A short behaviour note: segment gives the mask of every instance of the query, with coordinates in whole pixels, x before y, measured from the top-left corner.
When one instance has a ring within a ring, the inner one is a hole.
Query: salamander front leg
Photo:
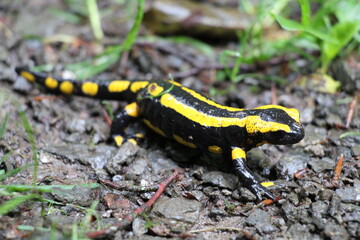
[[[125,133],[125,128],[133,121],[137,118],[139,117],[139,109],[137,103],[133,102],[125,107],[125,108],[121,110],[121,112],[117,115],[116,116],[112,122],[111,129],[111,134],[115,141],[118,146],[119,146],[128,141],[134,144],[135,145],[137,144],[136,139],[139,136],[135,135],[129,135]]]
[[[246,158],[246,154],[244,150],[240,148],[236,147],[233,147],[231,151],[231,155],[235,169],[235,171],[240,180],[251,192],[255,194],[257,198],[261,200],[265,196],[266,198],[275,199],[274,195],[269,192],[265,187],[260,184],[258,180],[254,177],[253,173],[249,170],[245,163]]]

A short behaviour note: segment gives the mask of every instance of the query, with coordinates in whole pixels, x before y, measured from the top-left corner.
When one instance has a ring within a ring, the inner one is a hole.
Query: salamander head
[[[250,117],[257,117],[261,123],[253,122],[254,126],[263,126],[256,132],[260,132],[263,141],[272,144],[282,145],[293,144],[298,142],[302,140],[304,136],[304,131],[303,127],[300,122],[300,115],[298,109],[291,109],[280,106],[274,105],[268,105],[253,109],[256,114]]]

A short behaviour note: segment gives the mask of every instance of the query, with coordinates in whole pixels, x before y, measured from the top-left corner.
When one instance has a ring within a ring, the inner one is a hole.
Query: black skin
[[[207,100],[186,88],[177,85],[167,81],[149,81],[149,84],[154,83],[164,89],[164,93],[168,93],[181,103],[181,106],[195,109],[199,113],[207,115],[213,118],[219,118],[242,119],[248,116],[258,116],[264,122],[286,125],[290,128],[290,131],[276,130],[271,130],[262,133],[258,132],[252,133],[247,132],[246,126],[232,125],[226,127],[222,126],[220,127],[208,126],[199,119],[191,120],[191,116],[181,114],[172,108],[162,105],[160,101],[162,94],[155,96],[151,95],[146,85],[137,92],[130,91],[130,87],[124,91],[120,92],[109,92],[108,89],[109,82],[105,83],[96,83],[99,88],[97,94],[90,97],[102,99],[123,100],[130,102],[135,102],[139,113],[139,117],[147,120],[155,127],[161,130],[166,137],[173,138],[174,134],[203,151],[207,151],[209,146],[217,146],[221,148],[224,158],[233,160],[234,170],[239,179],[249,190],[255,194],[258,199],[266,198],[275,199],[274,195],[261,185],[246,165],[246,152],[252,148],[256,147],[265,143],[285,145],[299,142],[304,136],[304,131],[302,125],[292,117],[285,110],[275,106],[267,109],[241,109],[229,110],[218,105],[209,103]],[[125,135],[124,129],[137,118],[132,116],[124,109],[114,118],[111,128],[111,133],[113,137],[122,136],[125,141],[134,137]],[[35,78],[35,82],[44,86],[47,74],[30,72],[25,69],[17,68],[16,70],[19,75],[23,72],[31,73]],[[73,94],[83,96],[88,96],[81,89],[83,82],[75,81],[71,81],[74,86]],[[241,149],[244,153],[234,157],[231,152],[235,149]],[[57,88],[50,91],[57,93],[62,92]],[[60,83],[65,80],[53,77]],[[245,123],[251,126],[256,126],[251,123]],[[131,85],[139,81],[131,81]]]

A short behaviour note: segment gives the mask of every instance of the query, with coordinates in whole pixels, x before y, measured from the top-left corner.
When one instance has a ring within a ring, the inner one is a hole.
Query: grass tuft
[[[360,18],[358,13],[360,10],[360,3],[356,1],[334,0],[327,1],[319,7],[316,13],[311,16],[310,5],[309,0],[298,0],[301,8],[301,22],[297,22],[293,20],[285,18],[277,14],[273,14],[273,16],[283,29],[290,31],[296,31],[300,33],[300,35],[293,38],[305,39],[311,42],[311,44],[317,46],[321,53],[321,72],[326,73],[333,59],[341,53],[344,48],[353,40],[357,41],[355,37],[359,34],[360,24]],[[335,16],[335,21],[329,19],[333,19]],[[344,11],[345,8],[348,11]]]
[[[92,59],[77,63],[73,64],[67,65],[67,69],[71,71],[76,75],[78,79],[86,79],[90,77],[98,74],[102,72],[111,66],[120,59],[122,52],[130,50],[135,41],[138,34],[143,17],[144,11],[145,0],[138,0],[137,12],[134,23],[131,29],[122,44],[107,47],[103,53],[99,55]]]

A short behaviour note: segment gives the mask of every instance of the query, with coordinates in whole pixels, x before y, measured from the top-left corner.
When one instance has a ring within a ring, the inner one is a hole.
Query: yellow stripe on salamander
[[[180,86],[181,88],[182,85],[180,83],[176,82],[173,80],[169,80],[167,81],[173,85]]]
[[[192,143],[188,142],[179,136],[174,134],[173,137],[177,142],[191,148],[196,148],[196,145]]]
[[[230,111],[239,111],[243,110],[243,109],[231,107],[221,105],[213,101],[206,98],[200,94],[192,90],[185,87],[182,87],[182,89],[190,94],[194,97],[201,101],[206,103],[212,106],[214,106],[218,108],[223,109]]]
[[[245,125],[246,125],[246,131],[249,133],[258,133],[256,132],[264,133],[277,131],[281,130],[286,132],[290,132],[291,130],[289,126],[288,125],[275,122],[268,122],[264,121],[258,116],[248,116],[245,118],[247,122]]]
[[[161,97],[160,102],[163,106],[170,108],[174,110],[183,116],[203,126],[210,127],[226,127],[233,126],[246,127],[248,133],[252,133],[259,132],[264,133],[272,131],[282,130],[286,132],[290,132],[290,128],[288,125],[274,122],[268,122],[264,121],[258,116],[248,116],[244,118],[217,117],[208,115],[202,112],[197,111],[197,110],[190,106],[185,105],[179,101],[171,94],[167,93]]]
[[[163,136],[164,137],[166,137],[166,134],[159,128],[151,124],[150,121],[149,121],[145,119],[143,120],[146,125],[151,129],[157,133]]]

